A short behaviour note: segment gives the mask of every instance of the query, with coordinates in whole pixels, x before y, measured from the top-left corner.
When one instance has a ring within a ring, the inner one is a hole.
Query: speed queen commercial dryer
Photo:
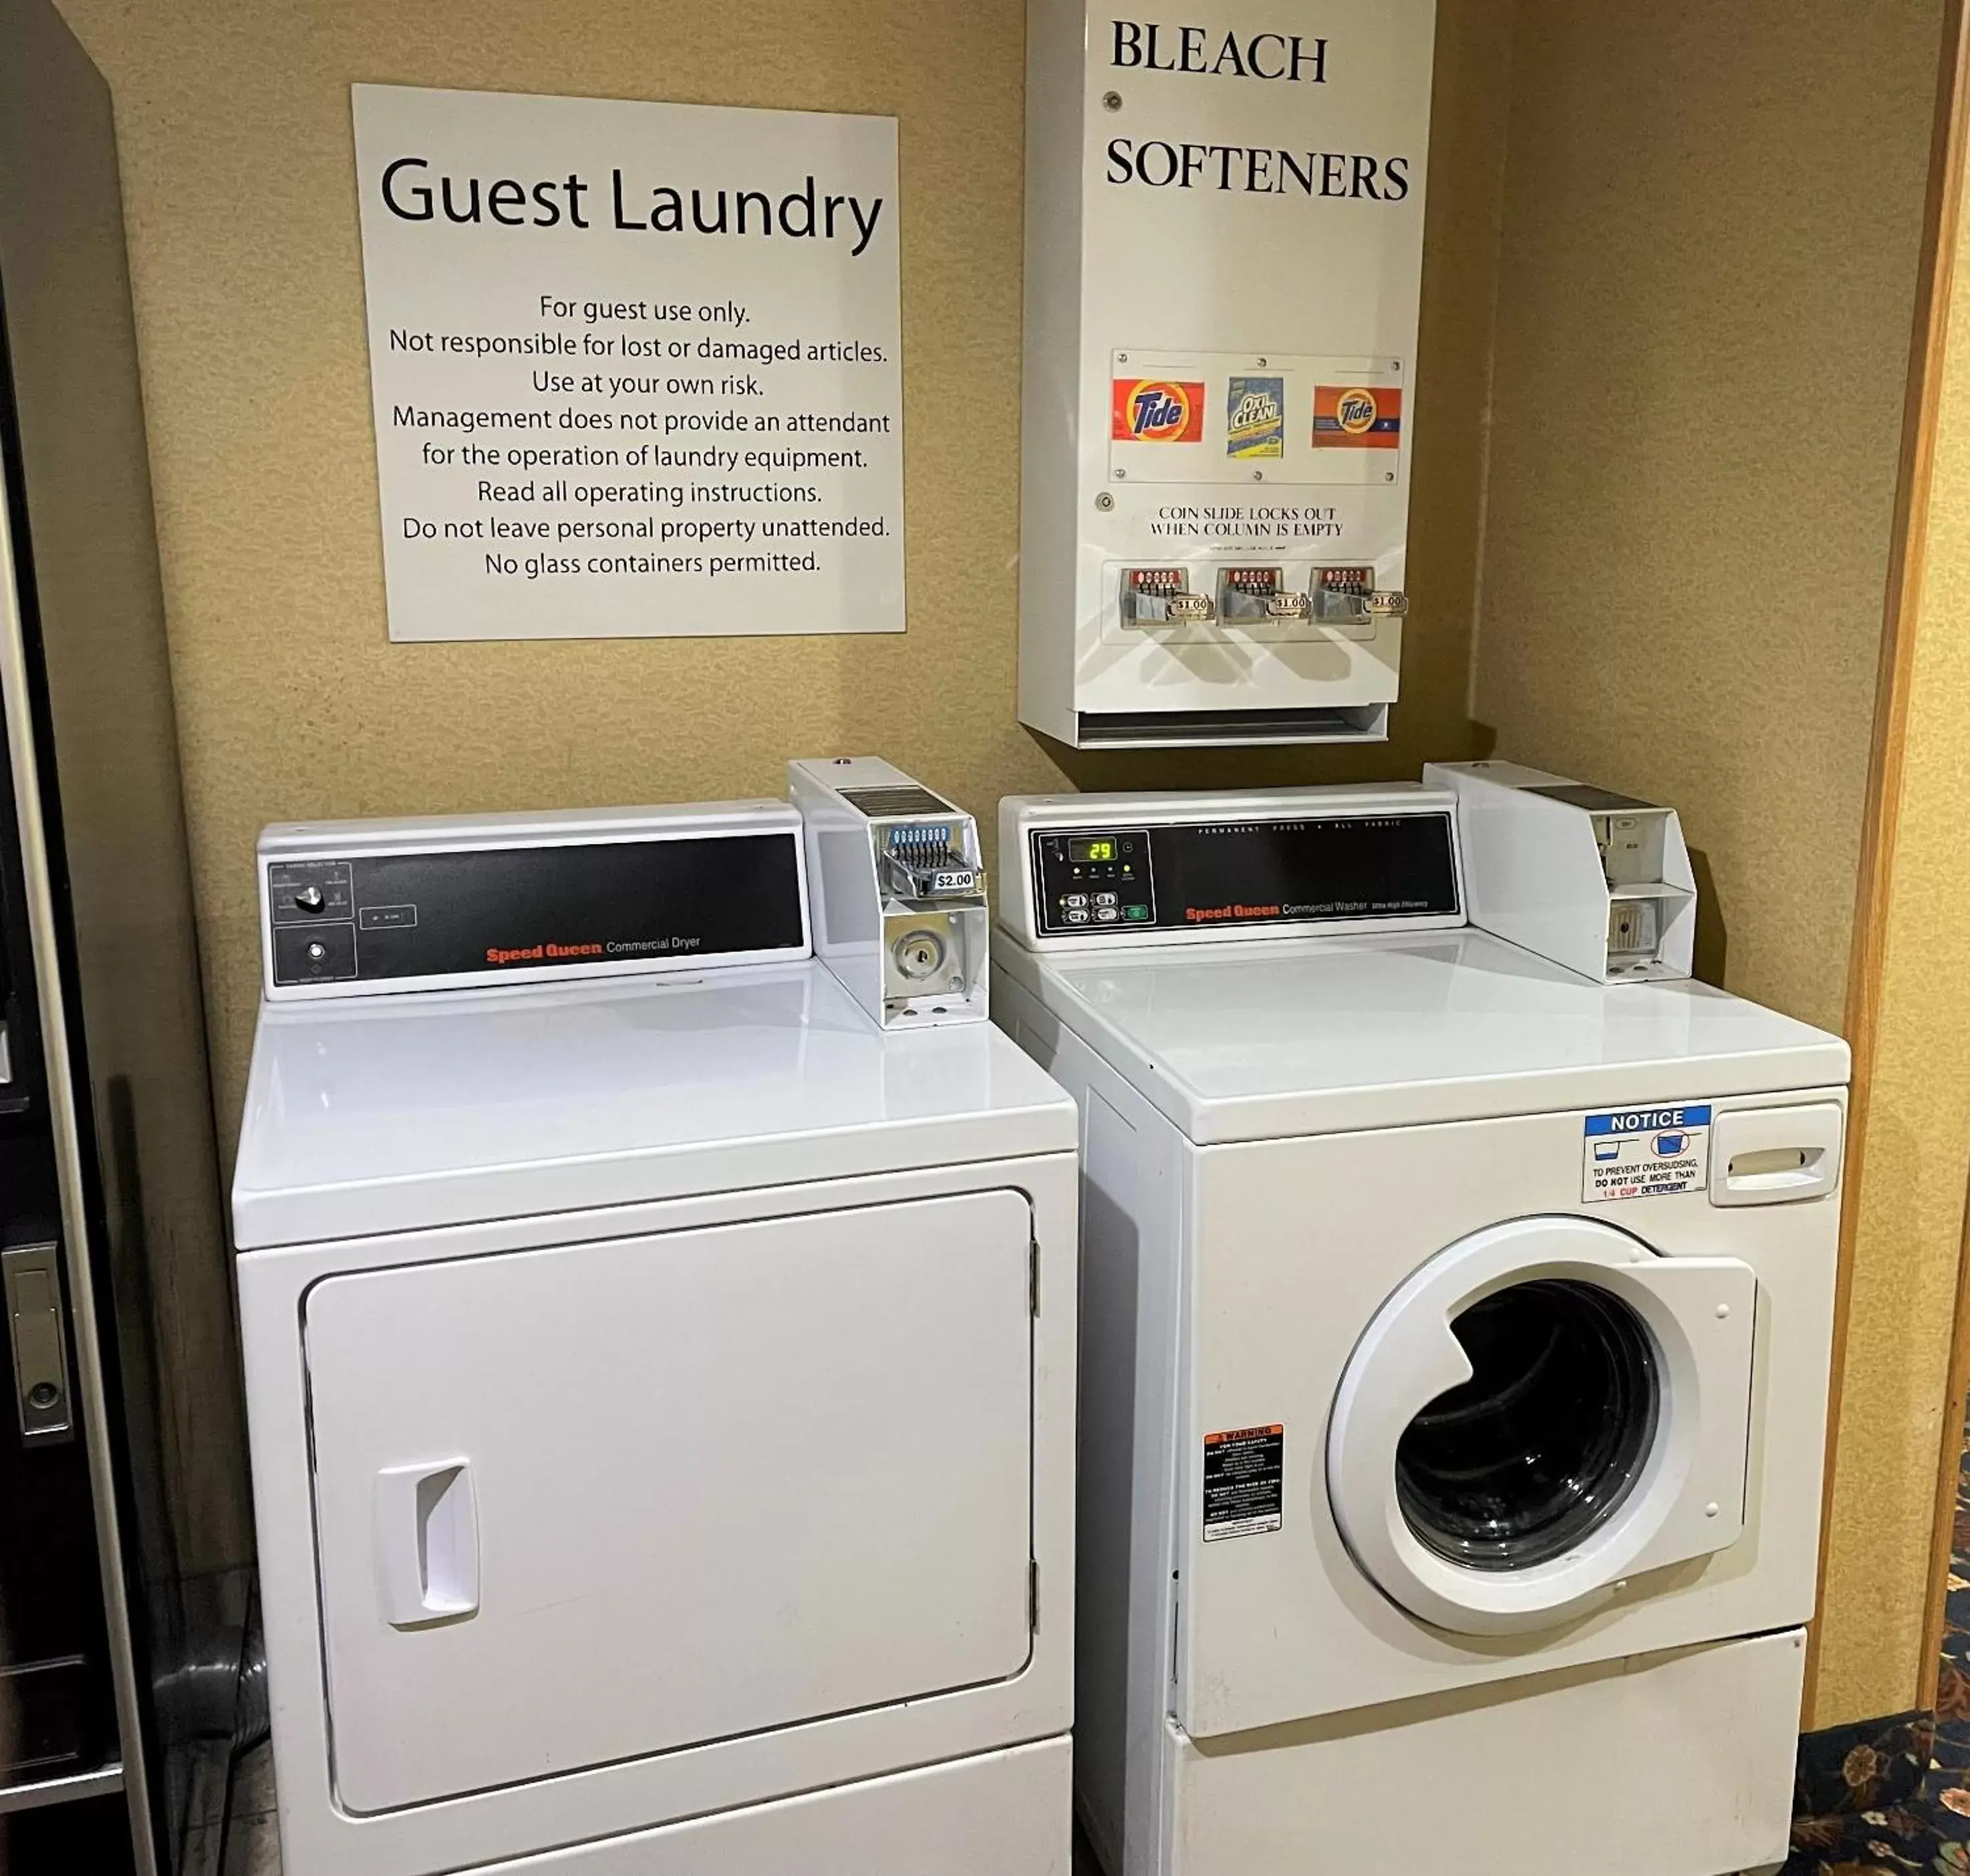
[[[271,829],[260,845],[265,980],[233,1199],[286,1876],[417,1876],[494,1866],[506,1876],[1065,1876],[1068,1865],[1075,1305],[1074,1108],[990,1023],[887,1034],[810,952],[800,816],[785,803]]]
[[[1839,1040],[1695,982],[1594,982],[1466,925],[1455,794],[1413,787],[1209,795],[1079,796],[1004,803],[993,1014],[1078,1098],[1084,1138],[1077,1796],[1110,1876],[1319,1876],[1453,1869],[1464,1876],[1719,1876],[1784,1856],[1806,1621],[1812,1609],[1848,1050]]]

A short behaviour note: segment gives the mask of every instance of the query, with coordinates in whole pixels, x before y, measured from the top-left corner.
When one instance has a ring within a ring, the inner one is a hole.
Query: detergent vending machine
[[[1029,7],[1020,719],[1074,747],[1379,740],[1399,689],[1435,2],[1354,0],[1313,11],[1268,0],[1201,0],[1177,15],[1120,15],[1082,0],[1032,0]]]

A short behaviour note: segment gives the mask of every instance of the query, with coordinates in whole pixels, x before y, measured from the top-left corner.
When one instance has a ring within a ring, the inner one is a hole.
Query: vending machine
[[[223,1222],[171,689],[110,103],[103,82],[47,0],[0,8],[0,1868],[24,1876],[145,1876],[179,1868],[195,1774],[223,1778],[236,1717],[250,1542],[229,1263]]]
[[[1095,7],[1087,0],[1032,0],[1029,6],[1020,688],[1021,720],[1073,747],[1311,742],[1380,739],[1396,694],[1404,622],[1410,469],[1419,391],[1415,368],[1435,20],[1434,0],[1341,0],[1313,14],[1270,0],[1201,0],[1169,19]]]

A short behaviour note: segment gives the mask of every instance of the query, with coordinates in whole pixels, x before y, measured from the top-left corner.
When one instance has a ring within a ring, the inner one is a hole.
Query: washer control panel
[[[1132,943],[1317,931],[1453,928],[1465,922],[1455,800],[1448,792],[1402,784],[1381,788],[1302,788],[1221,794],[1017,797],[1002,804],[1001,849],[1026,875],[1024,893],[1005,895],[1001,916],[1027,942],[1045,946]]]
[[[1146,828],[1115,829],[1035,836],[1042,926],[1050,933],[1153,925],[1156,919],[1154,889],[1149,868],[1149,836]]]

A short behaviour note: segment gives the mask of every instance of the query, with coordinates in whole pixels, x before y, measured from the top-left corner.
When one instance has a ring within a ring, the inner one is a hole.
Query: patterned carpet
[[[1785,1876],[1900,1876],[1907,1871],[1940,1872],[1940,1876],[1970,1876],[1970,1426],[1966,1426],[1965,1454],[1960,1465],[1952,1573],[1949,1579],[1936,1715],[1909,1715],[1866,1729],[1842,1729],[1806,1737],[1802,1742],[1792,1853]]]

